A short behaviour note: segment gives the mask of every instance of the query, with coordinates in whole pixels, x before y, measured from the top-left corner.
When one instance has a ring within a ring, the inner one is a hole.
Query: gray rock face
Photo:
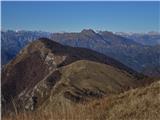
[[[46,77],[34,86],[34,88],[33,88],[28,91],[23,92],[23,95],[19,96],[18,100],[19,99],[21,102],[21,103],[25,103],[21,106],[26,110],[29,111],[33,111],[37,108],[38,104],[43,104],[43,100],[44,101],[50,96],[51,92],[51,91],[56,83],[60,80],[61,75],[59,71],[57,70],[53,70],[53,71],[49,73]]]

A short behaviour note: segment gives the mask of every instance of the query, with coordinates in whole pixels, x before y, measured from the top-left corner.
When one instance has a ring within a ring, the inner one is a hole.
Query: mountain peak
[[[91,29],[84,29],[80,32],[82,33],[92,35],[90,34],[95,34],[95,31]]]
[[[43,37],[42,37],[37,40],[35,41],[44,43],[48,44],[61,45],[61,44],[57,42],[47,38]]]
[[[39,46],[44,46],[51,49],[62,48],[60,47],[64,46],[55,41],[51,40],[47,38],[42,38],[44,37],[40,38],[39,39],[34,41],[30,44],[33,44],[30,46],[34,45],[33,46],[35,45],[41,47]]]

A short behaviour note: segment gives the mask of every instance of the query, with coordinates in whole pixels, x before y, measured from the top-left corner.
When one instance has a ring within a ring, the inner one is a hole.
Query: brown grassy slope
[[[69,65],[64,67],[60,70],[62,74],[62,80],[65,84],[65,82],[69,84],[73,87],[81,90],[85,89],[98,91],[98,90],[108,94],[113,93],[118,93],[124,91],[130,87],[136,87],[137,85],[138,80],[136,80],[136,78],[130,74],[123,70],[118,69],[109,65],[107,65],[90,61],[84,60],[80,60],[78,61],[73,63]]]
[[[28,98],[28,100],[24,100],[23,102],[24,106],[29,106],[27,105],[31,102],[29,98],[32,98],[32,93],[37,99],[36,108],[43,109],[49,109],[54,110],[59,108],[58,104],[60,104],[64,102],[62,101],[66,101],[72,104],[76,103],[89,101],[93,99],[101,98],[105,96],[109,96],[113,94],[118,94],[127,90],[131,88],[136,88],[139,84],[139,80],[131,74],[130,74],[123,70],[113,67],[109,65],[98,63],[92,61],[84,60],[79,60],[63,67],[59,68],[44,79],[37,83],[36,86],[31,89],[22,96],[18,99]]]
[[[73,102],[80,102],[87,101],[91,99],[100,98],[104,96],[108,96],[113,94],[117,94],[127,90],[131,88],[136,88],[139,84],[138,80],[133,76],[125,71],[112,67],[112,66],[94,62],[85,60],[80,60],[78,61],[73,63],[69,65],[63,67],[59,69],[59,71],[61,75],[60,79],[54,86],[51,91],[51,93],[49,97],[49,101],[48,99],[43,106],[43,108],[49,109],[50,107],[54,109],[56,104],[61,100],[66,99],[68,99]]]
[[[97,117],[103,117],[104,119],[113,120],[159,120],[160,118],[160,81],[153,83],[149,86],[147,87],[134,89],[127,92],[123,93],[119,95],[104,99],[101,101],[97,101],[91,104],[89,108],[92,109],[94,108],[94,112],[97,113],[99,113]]]
[[[38,112],[28,113],[19,114],[16,116],[8,116],[3,118],[3,120],[31,120],[29,119],[38,120],[50,120],[48,119],[55,120],[159,120],[160,118],[160,81],[156,82],[155,82],[150,85],[146,87],[134,89],[126,92],[119,95],[117,95],[107,98],[102,98],[104,99],[94,101],[88,104],[82,105],[77,105],[70,107],[66,107],[65,102],[64,103],[62,107],[61,111],[56,110],[43,112],[43,110]]]

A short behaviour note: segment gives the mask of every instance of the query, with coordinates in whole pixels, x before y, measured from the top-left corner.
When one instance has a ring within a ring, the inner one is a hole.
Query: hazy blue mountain
[[[160,73],[158,69],[156,68],[160,66],[160,48],[159,46],[155,47],[150,46],[146,46],[136,42],[134,40],[123,37],[119,35],[114,34],[111,32],[105,31],[101,31],[97,33],[90,29],[88,30],[83,30],[79,33],[56,33],[52,35],[52,39],[63,44],[72,46],[77,47],[82,47],[91,49],[97,51],[113,58],[119,61],[133,69],[139,72],[148,71],[143,73],[153,75],[160,75]],[[152,67],[152,70],[147,70]]]
[[[158,45],[159,44],[160,46],[160,33],[156,32],[150,32],[141,34],[143,33],[124,33],[120,32],[115,34],[120,35],[122,36],[133,40],[144,45],[153,45],[151,46]]]
[[[9,30],[5,31],[1,31],[1,42],[2,46],[1,49],[2,61],[1,59],[2,65],[7,63],[16,56],[17,53],[27,44],[40,37],[49,37],[50,33],[46,32],[36,31],[16,31]]]

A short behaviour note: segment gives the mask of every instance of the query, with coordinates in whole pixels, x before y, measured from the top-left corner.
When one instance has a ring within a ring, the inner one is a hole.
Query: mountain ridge
[[[46,38],[40,38],[38,41],[34,41],[23,49],[10,63],[6,65],[2,71],[2,94],[3,98],[2,105],[5,109],[11,108],[12,105],[11,100],[13,99],[19,103],[20,107],[27,109],[34,110],[37,104],[34,99],[37,101],[39,101],[38,104],[46,100],[46,98],[50,93],[57,85],[59,89],[63,88],[62,90],[66,89],[70,90],[75,93],[73,94],[67,91],[63,94],[59,95],[64,96],[70,99],[78,99],[81,101],[82,96],[82,101],[88,97],[86,96],[103,96],[102,85],[107,83],[110,87],[105,86],[105,93],[111,88],[111,94],[115,92],[112,91],[122,92],[121,91],[129,89],[138,85],[142,82],[138,79],[145,77],[139,74],[121,63],[111,58],[97,52],[88,49],[65,46]],[[63,78],[64,76],[70,81],[67,87],[64,83]],[[75,84],[82,85],[81,89],[76,87],[75,88]],[[119,78],[115,77],[119,75],[121,83],[118,82]],[[83,83],[88,83],[88,87],[85,88],[85,84]],[[103,80],[99,84],[97,83],[99,80]],[[21,102],[27,104],[21,106]],[[82,65],[85,69],[81,70]],[[89,81],[93,79],[96,82]],[[88,89],[90,85],[92,89]],[[62,83],[59,87],[59,82]],[[80,70],[78,73],[75,71]],[[69,73],[64,71],[70,71]],[[111,78],[114,81],[110,81]],[[71,83],[74,83],[73,87]],[[113,72],[116,76],[112,74]],[[102,92],[97,92],[100,90]],[[112,72],[108,71],[112,70]],[[115,85],[116,87],[112,87]],[[87,91],[83,89],[87,89]],[[41,98],[40,96],[44,96]],[[66,67],[71,66],[72,67]]]
[[[65,45],[68,45],[78,47],[88,48],[99,52],[104,54],[121,62],[131,68],[139,72],[142,72],[146,70],[147,68],[147,66],[152,66],[153,68],[160,65],[160,63],[158,62],[160,59],[158,56],[160,56],[160,53],[158,52],[160,48],[158,47],[156,47],[157,51],[153,50],[156,48],[152,47],[143,45],[134,41],[134,40],[126,38],[122,36],[117,35],[111,32],[108,32],[102,31],[97,33],[93,32],[90,34],[84,34],[84,32],[76,33],[60,33],[56,34],[56,33],[52,35],[51,39]],[[144,74],[152,76],[152,72],[154,77],[154,71],[155,70],[151,71],[151,75],[149,72]],[[91,31],[90,29],[88,30],[84,30],[86,31],[86,33]],[[159,73],[156,74],[159,75]]]
[[[159,70],[157,69],[160,65],[159,61],[160,61],[159,55],[160,56],[159,50],[160,52],[160,47],[151,46],[145,45],[135,42],[135,40],[124,37],[108,31],[100,31],[96,32],[91,29],[85,29],[80,32],[64,33],[56,33],[50,34],[52,33],[34,32],[29,32],[25,31],[17,32],[12,31],[2,32],[2,66],[10,60],[14,58],[19,51],[21,49],[27,44],[28,44],[35,39],[39,38],[40,37],[45,37],[52,38],[53,40],[58,42],[64,45],[68,45],[74,47],[81,47],[91,49],[95,51],[99,52],[117,60],[129,67],[137,71],[149,76],[158,77],[160,74],[159,75]]]

